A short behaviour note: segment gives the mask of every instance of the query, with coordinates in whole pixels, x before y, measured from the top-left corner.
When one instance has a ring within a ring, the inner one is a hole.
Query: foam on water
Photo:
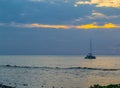
[[[55,69],[60,70],[65,69],[63,70],[67,69],[65,70],[70,69],[78,69],[91,70],[96,70],[109,71],[119,71],[120,69],[116,69],[106,68],[97,68],[83,67],[70,67],[66,68],[56,67],[39,67],[25,66],[19,66],[13,65],[15,66],[9,65],[1,65],[0,67],[4,67],[15,68],[22,68],[35,69]]]

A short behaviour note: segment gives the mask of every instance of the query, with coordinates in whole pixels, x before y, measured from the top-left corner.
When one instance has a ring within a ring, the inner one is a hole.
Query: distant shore
[[[98,85],[100,84],[96,84],[92,86],[89,87],[92,88],[120,88],[120,84],[111,84],[104,86]]]
[[[104,86],[98,85],[100,84],[95,84],[95,85],[88,87],[91,88],[120,88],[120,84],[111,84]],[[0,88],[17,88],[15,87],[9,86],[1,84],[0,83]],[[54,88],[54,87],[53,86],[53,88]],[[62,86],[62,88],[63,88],[63,87]]]

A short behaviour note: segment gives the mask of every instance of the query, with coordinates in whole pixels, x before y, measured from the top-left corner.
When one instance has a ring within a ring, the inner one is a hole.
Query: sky
[[[93,43],[93,53],[97,55],[119,55],[120,53],[120,4],[120,0],[0,0],[0,54],[3,55],[86,55],[89,51],[89,43],[91,39]]]

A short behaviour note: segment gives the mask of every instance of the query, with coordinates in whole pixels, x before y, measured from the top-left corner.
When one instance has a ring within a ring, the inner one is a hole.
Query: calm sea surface
[[[88,59],[84,59],[84,57],[82,56],[51,56],[53,55],[48,56],[30,55],[31,56],[17,55],[11,55],[9,56],[0,56],[0,82],[4,84],[12,86],[16,86],[16,88],[87,88],[91,85],[96,84],[106,85],[112,83],[120,83],[120,56],[97,56],[97,59],[90,60]]]

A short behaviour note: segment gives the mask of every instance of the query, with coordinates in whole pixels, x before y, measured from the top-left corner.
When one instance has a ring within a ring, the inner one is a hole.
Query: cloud
[[[97,25],[97,23],[86,24],[80,25],[54,25],[44,24],[40,24],[34,23],[36,24],[25,24],[24,27],[31,28],[45,28],[49,29],[47,28],[58,29],[109,29],[114,28],[117,29],[115,28],[120,28],[120,26],[112,23],[107,23],[103,25]]]
[[[81,22],[89,22],[94,21],[99,22],[101,19],[102,22],[106,21],[107,22],[115,20],[115,21],[119,19],[120,17],[120,15],[107,15],[100,12],[94,11],[93,10],[89,16],[79,17],[71,21],[71,23],[72,23],[76,24],[77,22],[77,24]]]
[[[67,29],[72,28],[70,26],[66,25],[52,25],[44,24],[40,24],[34,23],[36,24],[28,24],[24,25],[27,27],[34,28],[48,28],[61,29]]]
[[[0,23],[0,26],[4,26],[5,24],[4,23]]]
[[[99,12],[93,11],[91,15],[92,16],[86,16],[90,19],[111,19],[120,17],[120,15],[109,15],[109,16]]]
[[[45,0],[30,0],[28,1],[35,2],[40,2]]]
[[[69,0],[30,0],[28,1],[35,2],[47,2],[51,4],[55,4],[61,2],[67,3],[71,1]]]
[[[28,0],[31,2],[38,2],[36,3],[41,2],[47,2],[51,4],[56,4],[57,2],[57,0]]]
[[[108,23],[101,25],[99,25],[95,22],[90,24],[76,25],[57,25],[43,24],[34,23],[32,24],[22,24],[11,22],[13,23],[0,23],[5,25],[0,25],[1,26],[17,27],[20,28],[38,28],[51,29],[116,29],[120,28],[120,25],[117,25],[112,23]]]
[[[75,6],[82,4],[91,4],[89,5],[93,4],[97,6],[98,7],[107,7],[120,8],[120,0],[91,0],[83,1],[85,0],[81,0],[76,2],[75,1]]]
[[[112,23],[108,23],[103,25],[97,25],[97,23],[91,23],[93,24],[88,24],[77,26],[74,27],[77,29],[107,29],[116,28],[120,28],[120,26],[116,25]]]

